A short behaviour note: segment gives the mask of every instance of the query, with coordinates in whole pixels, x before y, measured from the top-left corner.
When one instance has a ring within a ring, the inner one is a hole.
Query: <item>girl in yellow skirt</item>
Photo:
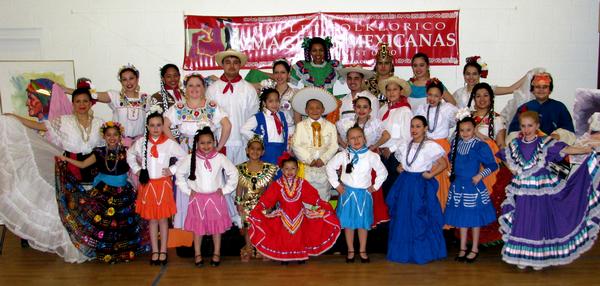
[[[151,110],[146,120],[146,126],[145,135],[134,143],[127,153],[127,161],[134,174],[139,176],[139,186],[136,204],[136,212],[143,218],[149,221],[152,252],[150,265],[167,265],[168,218],[177,212],[173,194],[173,181],[172,177],[176,170],[175,165],[169,166],[170,158],[182,159],[187,154],[178,143],[163,134],[163,123],[162,111],[159,106],[155,106]],[[161,236],[160,250],[159,251],[158,238],[159,228]]]

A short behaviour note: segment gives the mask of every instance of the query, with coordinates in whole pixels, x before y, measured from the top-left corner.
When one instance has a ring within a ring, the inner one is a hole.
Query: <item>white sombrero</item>
[[[232,56],[236,57],[240,60],[241,64],[241,67],[245,65],[248,59],[248,56],[241,52],[233,49],[226,49],[228,50],[216,53],[215,58],[216,63],[221,67],[222,67],[223,61],[226,57]]]
[[[402,89],[402,95],[406,96],[407,97],[411,94],[412,90],[409,83],[406,81],[396,76],[392,76],[378,83],[380,92],[385,95],[386,88],[389,83],[395,83],[399,85]]]
[[[292,107],[295,111],[303,115],[307,115],[305,110],[307,102],[312,99],[316,99],[322,103],[324,107],[324,115],[333,112],[337,107],[337,101],[335,97],[330,93],[328,91],[321,88],[313,87],[306,87],[296,92],[291,101]]]
[[[376,73],[372,71],[365,69],[361,66],[355,65],[356,66],[351,66],[340,69],[340,75],[345,78],[346,77],[348,73],[354,72],[362,74],[364,79],[369,79]]]

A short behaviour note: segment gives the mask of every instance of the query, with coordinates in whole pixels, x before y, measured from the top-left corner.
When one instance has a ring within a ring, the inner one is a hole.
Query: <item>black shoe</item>
[[[158,258],[160,257],[160,253],[158,252],[152,252],[150,261],[150,265],[158,265],[160,264]],[[152,258],[156,253],[157,255],[157,259],[152,259]]]
[[[368,254],[365,252],[359,252],[359,257],[361,261],[361,263],[368,263],[370,262],[370,258],[366,255]],[[368,257],[365,258],[363,258],[362,254],[363,254]]]
[[[466,263],[474,263],[478,257],[479,255],[479,253],[478,252],[470,251],[470,253],[468,254],[474,253],[475,255],[474,257],[470,258],[467,257],[468,255],[464,258]]]
[[[283,266],[285,266],[289,265],[289,262],[288,261],[282,261],[279,263]]]
[[[467,249],[461,249],[459,253],[459,255],[458,253],[454,260],[458,262],[464,262],[465,260],[465,258],[468,252],[467,253]],[[461,257],[460,252],[464,252],[464,256],[463,254]]]
[[[21,248],[29,248],[30,246],[27,240],[25,239],[21,239]]]
[[[354,263],[355,259],[355,255],[354,253],[356,252],[352,251],[348,251],[346,258],[346,263]],[[350,254],[352,254],[352,257],[349,257]]]
[[[204,260],[203,260],[201,255],[197,255],[193,258],[195,259],[194,263],[196,267],[202,267],[204,264]],[[195,260],[199,257],[202,259],[199,261]]]
[[[218,267],[219,266],[221,261],[220,260],[220,254],[213,254],[213,257],[211,258],[210,265],[214,267]],[[219,259],[218,261],[214,260],[215,257]]]
[[[158,264],[166,265],[168,262],[168,256],[166,252],[159,252],[159,257],[164,254],[165,255],[165,259],[164,260],[159,258],[158,262],[159,262]]]
[[[306,260],[300,260],[296,262],[298,263],[297,264],[301,265],[306,264]]]

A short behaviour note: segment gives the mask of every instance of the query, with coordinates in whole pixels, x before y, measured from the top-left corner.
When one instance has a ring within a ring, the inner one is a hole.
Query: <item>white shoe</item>
[[[534,268],[532,269],[538,271],[542,270],[543,267],[539,266],[535,266],[531,268]]]
[[[527,266],[526,265],[518,264],[517,267],[522,270],[526,269]]]

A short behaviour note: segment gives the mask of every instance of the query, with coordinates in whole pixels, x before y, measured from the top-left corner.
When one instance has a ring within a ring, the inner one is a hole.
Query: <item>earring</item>
[[[140,89],[140,87],[138,84],[135,89],[135,92],[138,93],[139,93]]]

